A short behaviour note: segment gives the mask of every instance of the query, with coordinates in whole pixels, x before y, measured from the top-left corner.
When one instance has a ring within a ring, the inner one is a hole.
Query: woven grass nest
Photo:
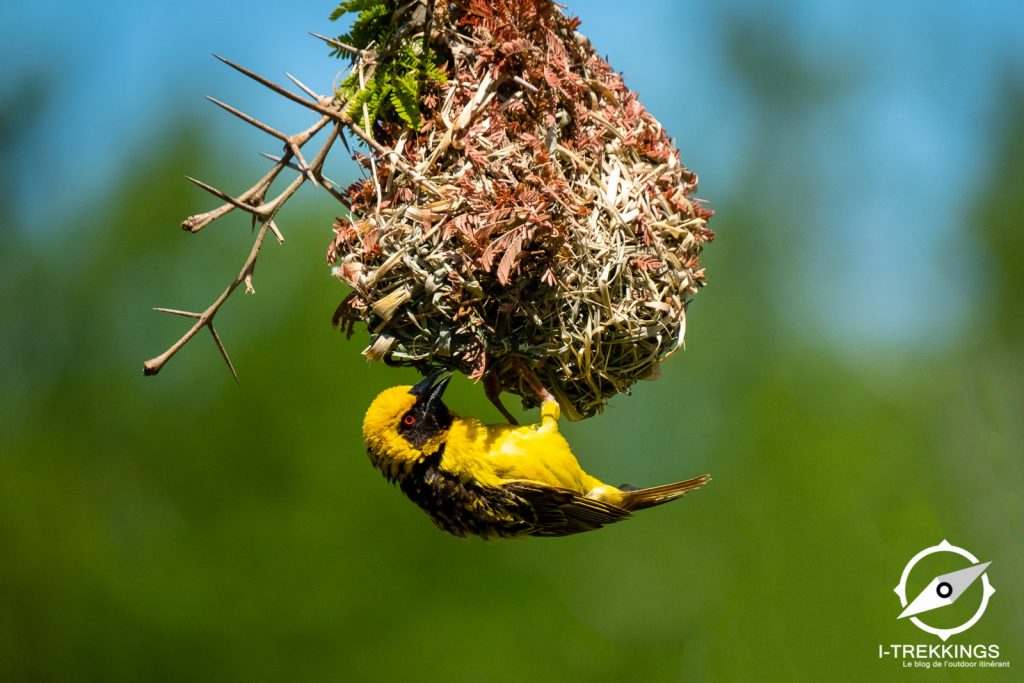
[[[706,282],[699,260],[702,245],[714,237],[706,224],[711,213],[692,197],[698,177],[685,167],[667,133],[577,29],[579,22],[548,0],[458,0],[440,3],[417,1],[344,4],[363,11],[347,36],[353,68],[337,90],[349,112],[381,146],[356,157],[366,173],[342,194],[346,210],[327,253],[335,275],[352,289],[335,314],[334,323],[351,333],[355,323],[365,323],[372,337],[364,356],[391,364],[453,369],[485,382],[491,392],[506,391],[522,396],[525,408],[536,404],[536,395],[521,370],[526,366],[556,397],[570,419],[591,417],[613,396],[655,371],[684,341],[686,305]]]

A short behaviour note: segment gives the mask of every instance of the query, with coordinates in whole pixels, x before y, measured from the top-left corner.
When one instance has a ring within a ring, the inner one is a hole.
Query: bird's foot
[[[545,388],[536,375],[521,359],[517,359],[515,364],[520,375],[526,382],[534,392],[541,403],[541,418],[550,417],[557,421],[560,415],[560,406],[553,394],[546,388]]]
[[[541,413],[542,423],[545,418],[550,418],[556,422],[560,419],[560,406],[558,402],[552,398],[553,399],[544,401],[541,406]]]
[[[518,426],[519,422],[506,408],[501,400],[500,395],[503,389],[497,374],[493,373],[489,373],[485,376],[484,383],[484,388],[486,396],[508,422],[512,425]]]

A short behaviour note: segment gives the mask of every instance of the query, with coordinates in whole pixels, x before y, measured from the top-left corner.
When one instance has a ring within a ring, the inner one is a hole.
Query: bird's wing
[[[532,481],[519,480],[504,483],[501,488],[514,499],[520,516],[530,522],[531,528],[528,534],[538,536],[562,536],[596,529],[630,516],[630,512],[612,504],[584,497],[573,491]]]

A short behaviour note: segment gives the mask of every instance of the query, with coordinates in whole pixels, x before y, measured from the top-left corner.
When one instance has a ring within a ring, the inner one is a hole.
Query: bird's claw
[[[484,383],[485,394],[488,399],[511,425],[518,426],[519,422],[508,410],[504,405],[500,397],[503,388],[497,374],[493,373],[489,373],[485,376]]]
[[[547,417],[552,417],[557,421],[560,415],[560,406],[555,397],[540,381],[534,372],[521,359],[517,359],[515,364],[520,375],[526,382],[534,392],[541,403],[541,412],[542,418]]]

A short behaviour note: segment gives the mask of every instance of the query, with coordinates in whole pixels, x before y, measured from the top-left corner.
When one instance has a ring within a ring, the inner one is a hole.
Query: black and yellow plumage
[[[363,426],[364,440],[372,463],[430,516],[438,527],[457,536],[476,535],[484,537],[561,536],[592,530],[628,517],[633,511],[667,502],[703,485],[710,479],[707,475],[663,486],[631,490],[607,485],[584,471],[558,429],[559,406],[552,400],[542,403],[540,423],[526,426],[484,425],[477,420],[453,415],[441,399],[450,378],[434,373],[415,386],[394,387],[379,394],[366,413]]]

